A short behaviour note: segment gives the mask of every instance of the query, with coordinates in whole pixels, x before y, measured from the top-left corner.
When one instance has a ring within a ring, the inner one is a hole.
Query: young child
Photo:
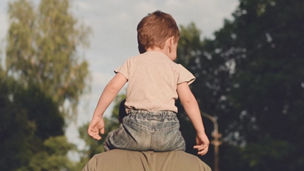
[[[95,139],[100,140],[101,138],[100,134],[104,134],[104,123],[103,116],[104,112],[123,86],[128,82],[125,106],[127,115],[123,119],[119,128],[109,133],[105,141],[105,149],[108,150],[117,148],[122,149],[142,151],[148,150],[159,151],[185,150],[185,142],[179,130],[179,122],[177,118],[177,108],[174,101],[179,98],[196,131],[196,145],[193,147],[198,150],[198,155],[203,155],[207,153],[209,145],[208,137],[206,136],[198,104],[189,87],[189,85],[196,79],[188,70],[181,65],[174,62],[177,55],[177,48],[179,37],[179,31],[176,23],[172,16],[166,13],[160,11],[156,11],[143,18],[137,26],[139,55],[127,59],[124,64],[115,71],[116,75],[112,79],[107,85],[101,95],[88,129],[88,134]]]

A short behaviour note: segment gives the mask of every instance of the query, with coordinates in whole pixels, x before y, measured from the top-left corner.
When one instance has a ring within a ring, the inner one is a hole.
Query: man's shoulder
[[[210,167],[202,161],[196,156],[187,153],[182,151],[161,152],[145,151],[144,152],[123,150],[115,149],[116,150],[111,150],[107,152],[101,153],[96,155],[91,159],[83,170],[84,171],[92,171],[88,168],[95,168],[96,171],[101,171],[105,170],[109,171],[114,170],[118,170],[122,169],[127,171],[130,170],[144,170],[151,167],[151,170],[164,171],[182,171],[186,170],[199,171],[211,171]]]

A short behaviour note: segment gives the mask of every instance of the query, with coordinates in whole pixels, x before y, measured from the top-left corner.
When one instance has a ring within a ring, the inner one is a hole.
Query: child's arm
[[[197,133],[196,142],[198,144],[193,147],[198,150],[198,155],[203,155],[207,153],[209,146],[209,140],[205,133],[205,131],[199,107],[197,102],[189,87],[187,82],[185,82],[177,85],[177,92],[182,105],[184,108],[194,127]]]
[[[104,126],[103,115],[105,111],[110,104],[116,96],[120,90],[125,84],[127,81],[126,77],[122,74],[121,73],[117,73],[107,85],[103,91],[99,99],[98,103],[94,112],[94,114],[89,126],[88,130],[88,134],[93,138],[98,140],[102,139],[99,133],[104,134]]]

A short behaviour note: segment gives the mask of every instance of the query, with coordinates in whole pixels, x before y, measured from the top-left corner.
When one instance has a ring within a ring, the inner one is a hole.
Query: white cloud
[[[4,13],[1,12],[0,15],[0,21],[1,25],[0,30],[0,37],[1,39],[5,37],[8,27],[8,16]]]
[[[2,47],[0,47],[0,49],[2,49],[4,45],[5,43],[4,44],[6,33],[7,33],[8,25],[8,17],[6,11],[6,7],[3,2],[1,3],[0,4],[0,25],[1,23],[0,30],[0,44]]]
[[[105,73],[98,71],[96,71],[92,73],[93,85],[93,86],[100,87],[102,86],[103,88],[113,76],[114,74]]]
[[[6,39],[6,35],[8,27],[8,17],[6,11],[7,13],[7,0],[2,0],[4,1],[0,1],[0,66],[1,64],[3,68],[5,63],[5,62],[3,57],[5,56],[4,51],[5,53],[5,49],[4,49],[6,45],[5,41]]]

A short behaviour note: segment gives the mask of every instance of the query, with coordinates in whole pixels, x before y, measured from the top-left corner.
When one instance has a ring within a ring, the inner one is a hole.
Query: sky
[[[136,28],[139,21],[148,14],[156,10],[160,10],[172,15],[176,21],[178,25],[188,25],[193,21],[202,32],[201,38],[210,38],[214,37],[212,33],[222,27],[224,19],[231,19],[232,12],[237,8],[238,0],[146,0],[71,0],[71,11],[79,22],[91,28],[91,33],[89,37],[90,43],[90,47],[85,49],[81,49],[80,52],[88,62],[91,75],[91,81],[90,83],[91,91],[81,97],[78,109],[78,116],[77,123],[72,124],[67,127],[66,131],[69,141],[77,144],[80,148],[84,148],[84,144],[78,137],[78,131],[77,127],[89,122],[92,116],[99,97],[103,89],[107,83],[114,75],[113,70],[122,64],[127,58],[138,54],[136,36]],[[14,0],[0,0],[0,52],[3,52],[5,45],[5,37],[9,24],[7,13],[7,3]],[[110,116],[113,104],[105,111],[105,116]],[[32,0],[37,4],[40,0]]]

